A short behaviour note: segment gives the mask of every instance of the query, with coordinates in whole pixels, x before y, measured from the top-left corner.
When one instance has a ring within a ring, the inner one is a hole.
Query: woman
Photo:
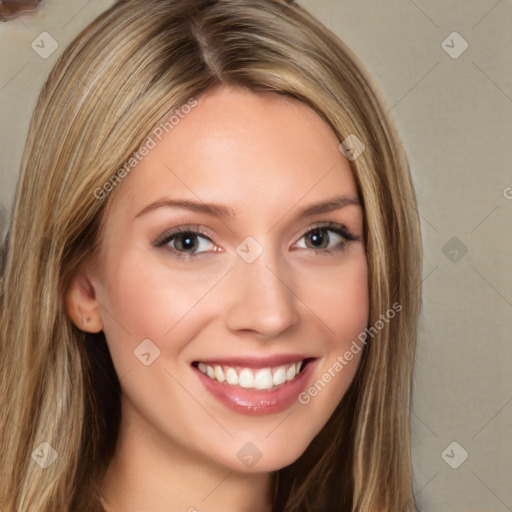
[[[190,1],[181,0],[119,1],[84,30],[59,59],[43,90],[30,127],[5,255],[1,313],[1,510],[10,511],[250,510],[254,511],[413,511],[408,411],[421,286],[421,250],[416,204],[404,153],[383,101],[357,59],[335,36],[299,6],[279,1],[219,0]]]

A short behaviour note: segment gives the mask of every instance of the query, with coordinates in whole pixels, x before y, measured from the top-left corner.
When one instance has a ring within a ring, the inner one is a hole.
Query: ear
[[[78,269],[71,281],[65,294],[66,309],[69,316],[75,325],[80,329],[87,332],[95,333],[100,332],[103,328],[103,323],[98,304],[96,300],[96,293],[91,281],[87,266],[84,265]]]

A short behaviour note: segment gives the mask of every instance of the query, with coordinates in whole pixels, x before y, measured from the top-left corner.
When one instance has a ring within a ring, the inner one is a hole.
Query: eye
[[[303,243],[298,242],[297,247],[307,249],[313,249],[317,252],[325,254],[331,254],[335,251],[340,251],[344,250],[348,242],[356,240],[358,239],[353,235],[342,225],[331,223],[320,225],[309,230],[300,240],[305,239]]]
[[[163,235],[152,244],[156,247],[160,247],[167,246],[174,254],[177,259],[189,259],[206,252],[215,251],[216,246],[208,236],[195,227],[185,226],[181,226],[168,233]]]
[[[211,238],[204,233],[199,226],[181,226],[160,236],[157,240],[153,242],[153,247],[164,247],[168,249],[176,259],[183,260],[190,260],[194,258],[198,258],[212,252],[219,252],[219,247],[215,245]],[[294,246],[301,249],[313,249],[315,254],[323,254],[327,255],[344,250],[349,242],[360,239],[351,234],[345,226],[329,222],[314,227],[306,232]]]

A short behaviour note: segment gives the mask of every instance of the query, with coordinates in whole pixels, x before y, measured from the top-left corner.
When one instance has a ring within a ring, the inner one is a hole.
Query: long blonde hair
[[[405,155],[383,98],[356,57],[335,35],[295,3],[273,0],[121,0],[91,23],[62,54],[46,82],[33,115],[22,162],[12,219],[5,248],[0,316],[0,509],[5,512],[102,511],[98,487],[114,452],[121,415],[119,402],[120,386],[102,333],[89,336],[75,327],[66,313],[63,295],[78,265],[96,252],[100,242],[98,235],[114,190],[102,200],[95,195],[147,137],[173,111],[217,85],[224,84],[246,88],[257,93],[272,92],[295,97],[315,110],[327,122],[341,142],[352,133],[367,146],[360,156],[350,163],[364,209],[364,232],[369,271],[371,328],[394,303],[400,305],[400,312],[368,339],[355,379],[329,421],[298,461],[274,474],[274,512],[333,511],[413,511],[409,407],[421,287],[421,242],[416,203]],[[58,458],[44,469],[36,460],[44,452]]]

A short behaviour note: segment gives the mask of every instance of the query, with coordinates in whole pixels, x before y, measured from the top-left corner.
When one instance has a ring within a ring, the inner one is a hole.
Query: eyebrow
[[[301,210],[297,217],[302,217],[311,216],[316,214],[327,213],[336,210],[340,209],[348,205],[361,205],[358,199],[354,197],[344,196],[340,196],[318,203],[308,206]]]
[[[236,216],[235,211],[231,208],[226,206],[213,203],[207,203],[190,199],[175,199],[165,198],[156,201],[143,208],[135,217],[136,218],[162,207],[182,209],[203,213],[222,218],[231,218]],[[343,208],[348,205],[361,205],[357,198],[349,196],[340,196],[307,206],[300,211],[297,217],[303,217],[312,216],[316,214],[326,213]]]
[[[184,209],[201,213],[204,213],[222,218],[231,217],[235,217],[235,212],[232,208],[212,203],[207,203],[190,199],[166,199],[161,199],[150,204],[144,208],[137,214],[135,218],[143,215],[162,207],[166,207]]]

